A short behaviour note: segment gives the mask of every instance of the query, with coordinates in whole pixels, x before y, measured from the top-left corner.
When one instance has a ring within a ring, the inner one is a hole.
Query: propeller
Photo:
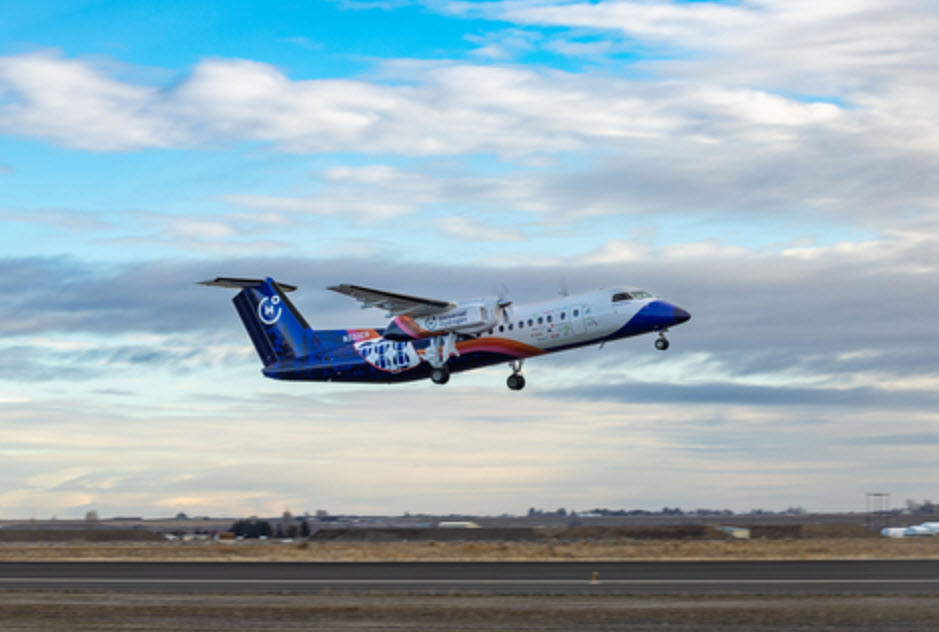
[[[508,324],[512,315],[510,309],[514,301],[508,298],[509,290],[507,286],[503,283],[496,289],[495,293],[497,296],[497,308],[502,318],[503,323]]]

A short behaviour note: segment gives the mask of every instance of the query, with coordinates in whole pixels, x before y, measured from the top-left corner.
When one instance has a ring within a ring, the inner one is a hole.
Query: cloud
[[[477,44],[478,48],[473,51],[474,55],[495,60],[509,60],[534,49],[533,39],[538,39],[539,35],[520,29],[508,29],[502,31],[480,35],[472,34],[466,36],[467,41]]]
[[[105,264],[75,257],[0,258],[0,342],[6,359],[0,411],[9,487],[0,497],[5,513],[25,515],[95,507],[105,513],[259,513],[320,508],[351,511],[523,511],[528,506],[629,506],[707,503],[745,508],[773,503],[853,509],[858,488],[880,489],[886,477],[900,495],[927,496],[935,461],[936,323],[938,118],[926,105],[935,91],[936,12],[916,5],[798,3],[539,2],[450,5],[466,15],[499,19],[496,31],[473,36],[475,64],[443,60],[389,60],[355,78],[295,80],[276,67],[248,60],[205,59],[177,78],[141,81],[101,63],[51,52],[0,57],[0,125],[4,132],[97,152],[260,145],[277,152],[372,155],[321,159],[311,180],[223,192],[215,198],[244,209],[231,214],[122,212],[120,236],[113,215],[53,210],[3,210],[3,219],[100,234],[100,242],[185,247],[186,258]],[[535,359],[525,364],[529,385],[522,394],[506,392],[504,366],[456,376],[445,390],[421,384],[387,388],[284,384],[264,380],[227,292],[193,285],[215,275],[269,275],[302,286],[292,299],[315,327],[382,326],[384,315],[321,289],[341,281],[442,298],[482,295],[504,282],[517,304],[556,295],[559,278],[574,292],[625,284],[646,287],[692,311],[693,321],[670,332],[672,350],[658,354],[647,337]],[[487,243],[457,262],[415,254],[414,238],[452,245],[455,238]],[[556,54],[582,56],[591,73],[512,65],[512,59],[553,59]],[[326,230],[303,257],[263,256],[303,242],[307,229],[343,223],[342,238]],[[734,231],[760,231],[752,241]]]
[[[523,239],[522,233],[517,230],[505,227],[488,226],[470,218],[454,216],[437,221],[437,225],[442,233],[455,239],[477,241],[494,241],[517,242]]]
[[[246,60],[208,58],[174,83],[160,89],[119,80],[97,65],[47,52],[0,58],[0,84],[7,96],[1,121],[7,133],[44,137],[67,146],[98,151],[126,151],[157,147],[214,147],[245,141],[297,153],[351,152],[419,157],[494,153],[507,162],[573,155],[572,163],[473,177],[410,170],[387,164],[326,168],[307,192],[227,192],[224,201],[269,213],[349,216],[361,221],[394,219],[461,196],[473,205],[542,212],[555,218],[632,214],[790,216],[801,222],[819,218],[875,230],[915,223],[937,212],[934,174],[939,167],[939,119],[922,108],[937,80],[916,61],[933,45],[907,15],[886,16],[882,30],[871,28],[878,11],[808,11],[835,33],[860,20],[873,42],[865,45],[853,31],[833,43],[784,6],[623,3],[588,4],[509,3],[484,9],[530,30],[535,25],[594,26],[605,34],[622,23],[615,15],[628,15],[639,36],[700,47],[705,53],[667,61],[641,60],[651,75],[640,80],[629,77],[504,65],[473,65],[444,61],[386,61],[364,78],[293,80],[273,66]],[[782,71],[827,67],[826,90],[789,77]],[[805,29],[806,48],[756,45]],[[722,45],[724,32],[748,23],[760,37],[737,33]],[[748,66],[764,50],[783,56]],[[691,37],[700,30],[714,29],[721,37]],[[904,41],[892,56],[887,42]],[[912,39],[890,39],[909,29]],[[553,39],[529,34],[530,43]],[[825,52],[826,41],[839,52],[831,56]]]
[[[939,264],[935,241],[919,234],[900,234],[869,243],[806,247],[778,253],[741,249],[651,248],[613,239],[599,251],[563,258],[551,266],[455,264],[430,265],[368,256],[307,258],[231,257],[204,261],[150,262],[106,268],[66,257],[0,260],[0,273],[19,281],[0,294],[0,335],[20,346],[35,335],[60,339],[83,334],[119,337],[102,348],[108,362],[136,362],[173,366],[185,360],[191,368],[210,364],[206,355],[178,356],[201,335],[207,345],[239,345],[243,334],[225,293],[195,285],[196,281],[221,275],[272,276],[302,287],[293,300],[315,327],[380,326],[385,322],[377,311],[361,312],[356,304],[320,289],[338,282],[355,282],[415,294],[450,299],[488,294],[499,282],[510,286],[512,299],[520,303],[555,295],[558,279],[565,278],[572,293],[623,284],[644,286],[690,310],[694,320],[674,332],[677,352],[707,359],[684,367],[669,354],[646,356],[617,367],[620,355],[594,357],[576,380],[596,369],[615,381],[632,381],[655,374],[648,362],[664,362],[673,375],[656,377],[661,383],[701,383],[700,374],[743,387],[862,389],[872,387],[895,390],[927,388],[936,376],[928,340],[939,340],[936,322],[930,315],[939,309],[931,281]],[[88,350],[66,347],[54,353],[69,354],[64,366],[73,368]],[[577,353],[563,355],[562,365],[577,364]],[[119,340],[123,335],[134,336],[138,344]],[[159,336],[145,344],[141,334]],[[49,358],[49,348],[36,355]],[[639,341],[620,343],[635,348]],[[536,361],[551,364],[551,357]]]
[[[238,235],[239,231],[226,222],[186,219],[179,219],[172,222],[167,229],[168,236],[177,238],[198,239],[232,237]]]
[[[75,210],[53,209],[0,209],[0,217],[6,221],[40,225],[46,227],[69,232],[90,234],[108,230],[113,228],[113,224],[96,213]]]
[[[296,222],[299,215],[351,218],[363,223],[391,220],[402,216],[443,207],[478,210],[511,208],[523,210],[547,210],[533,188],[538,184],[523,177],[454,175],[446,170],[439,172],[432,167],[418,171],[381,164],[359,166],[336,166],[325,169],[309,186],[314,191],[306,195],[288,195],[228,194],[222,197],[228,203],[254,210],[267,211]]]
[[[747,102],[749,91],[712,88],[702,97],[700,91],[679,86],[653,86],[618,80],[602,80],[558,72],[543,73],[517,68],[448,64],[408,77],[409,86],[334,79],[293,81],[269,65],[243,60],[205,60],[178,84],[164,90],[127,84],[104,75],[84,62],[40,53],[0,59],[0,84],[11,97],[3,109],[6,132],[50,138],[73,147],[103,151],[118,151],[151,147],[196,146],[240,139],[274,144],[284,151],[311,153],[346,151],[431,155],[489,152],[510,155],[577,149],[599,141],[617,146],[633,138],[659,137],[671,133],[692,122],[668,104],[673,101]],[[740,107],[740,125],[783,127],[822,123],[837,114],[836,106],[801,103],[770,95],[756,95],[766,103],[749,109]],[[738,114],[728,108],[724,117],[738,121]]]
[[[152,108],[160,96],[156,89],[124,83],[103,75],[84,62],[59,58],[50,52],[0,58],[0,87],[7,95],[3,108],[3,122],[0,127],[9,133],[20,133],[56,139],[69,146],[108,151],[118,151],[141,147],[167,147],[179,140],[166,119]]]
[[[794,503],[814,509],[853,509],[861,502],[857,489],[874,484],[888,467],[895,481],[921,481],[923,462],[929,462],[934,443],[902,443],[896,435],[929,436],[929,420],[921,415],[908,416],[903,432],[884,430],[886,416],[875,414],[820,418],[803,408],[761,409],[741,404],[673,403],[662,404],[577,401],[457,386],[445,389],[347,389],[323,399],[321,389],[240,392],[216,410],[195,414],[191,406],[140,419],[88,401],[53,398],[46,402],[5,406],[0,422],[10,454],[5,465],[8,483],[0,498],[7,515],[83,514],[90,507],[104,514],[131,513],[154,516],[182,510],[217,515],[278,515],[287,506],[297,513],[323,508],[336,512],[436,512],[523,513],[528,506],[695,506],[703,501],[740,510],[765,505],[769,488],[781,507]],[[910,497],[928,495],[927,482],[903,488]],[[887,437],[888,450],[882,444],[844,440],[850,437]],[[419,396],[424,413],[419,420],[412,415],[414,398]],[[649,471],[656,471],[656,487],[646,484]]]
[[[390,219],[418,211],[422,206],[440,200],[442,184],[430,176],[385,165],[367,165],[357,167],[337,166],[326,169],[321,175],[315,194],[289,196],[246,194],[231,194],[224,196],[224,200],[234,205],[286,215],[333,215],[367,222]]]
[[[814,509],[853,509],[859,486],[873,486],[889,472],[896,494],[928,497],[922,471],[933,466],[932,442],[902,439],[934,435],[937,384],[934,275],[908,269],[908,260],[935,265],[937,248],[927,238],[899,235],[862,247],[822,246],[821,252],[696,254],[653,250],[624,269],[622,263],[586,264],[573,257],[553,266],[422,265],[369,258],[215,258],[104,267],[68,257],[0,260],[0,273],[15,280],[0,297],[0,335],[11,372],[1,376],[12,386],[0,412],[9,484],[0,501],[7,515],[118,513],[278,514],[284,509],[366,512],[431,511],[523,512],[527,506],[644,506],[714,504],[731,507],[804,505]],[[517,303],[555,295],[558,278],[565,277],[572,292],[625,283],[644,285],[692,311],[693,320],[671,332],[672,350],[656,353],[647,337],[530,360],[524,367],[530,384],[520,395],[504,389],[505,367],[458,375],[443,389],[420,384],[373,388],[266,381],[226,292],[194,285],[194,281],[221,275],[272,275],[302,287],[291,299],[315,327],[383,324],[382,314],[321,288],[343,280],[444,299],[486,294],[494,283],[505,282]],[[642,483],[644,472],[657,471],[655,490]],[[414,420],[414,401],[424,413]]]
[[[777,406],[789,408],[811,407],[816,410],[832,407],[842,413],[848,410],[888,410],[896,412],[925,410],[938,404],[934,391],[888,393],[882,389],[871,387],[847,389],[801,388],[770,386],[741,386],[723,383],[696,385],[652,384],[633,383],[591,387],[579,386],[575,388],[552,391],[549,397],[572,398],[582,401],[594,401],[611,400],[625,403],[692,404],[720,404],[738,406]]]
[[[936,147],[937,117],[922,108],[924,94],[935,90],[937,80],[929,62],[939,51],[933,34],[939,25],[939,17],[932,8],[914,0],[907,0],[887,6],[873,2],[829,3],[822,5],[804,1],[764,0],[737,4],[609,1],[600,3],[515,1],[483,4],[453,3],[442,5],[455,14],[507,21],[519,27],[541,27],[577,29],[602,33],[615,43],[617,33],[631,49],[644,51],[636,65],[661,77],[695,82],[700,85],[757,86],[767,92],[825,96],[843,101],[868,114],[857,118],[867,124],[894,128],[894,134],[881,136],[881,143]],[[546,39],[549,48],[567,36],[562,32]]]

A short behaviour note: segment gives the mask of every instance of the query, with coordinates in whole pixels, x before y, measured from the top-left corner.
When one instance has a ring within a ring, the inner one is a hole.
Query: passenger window
[[[565,320],[566,316],[566,312],[562,312],[560,315],[560,319],[563,320]]]
[[[504,331],[504,327],[503,325],[499,325],[499,331],[502,332]]]
[[[533,319],[529,319],[528,321],[528,325],[529,327],[533,326],[534,322]]]
[[[524,327],[524,321],[519,321],[518,325],[520,329],[523,329]]]
[[[575,317],[575,318],[579,316],[579,310],[575,309],[574,311],[573,309],[573,317]]]
[[[508,326],[508,328],[510,331],[513,330],[514,326],[511,322]]]
[[[543,322],[543,317],[539,316],[537,320],[538,324],[542,324]]]
[[[549,315],[547,317],[547,322],[550,323],[552,322],[552,317],[553,316]]]

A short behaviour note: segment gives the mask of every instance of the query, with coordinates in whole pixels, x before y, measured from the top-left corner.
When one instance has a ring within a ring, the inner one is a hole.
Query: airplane
[[[939,536],[939,522],[925,522],[919,525],[913,525],[906,527],[883,528],[880,533],[883,536],[894,538],[930,536]]]
[[[516,392],[526,386],[522,370],[524,359],[648,333],[657,333],[654,347],[662,352],[670,347],[665,331],[690,319],[690,313],[641,289],[624,287],[555,298],[531,304],[514,305],[512,301],[494,296],[458,301],[425,298],[344,283],[326,288],[358,300],[363,308],[382,308],[391,320],[385,328],[313,330],[286,295],[298,287],[269,278],[261,279],[219,277],[199,284],[239,290],[232,301],[264,365],[262,372],[266,377],[283,380],[339,382],[386,383],[428,379],[438,385],[447,384],[452,373],[508,362],[511,369],[506,386]]]

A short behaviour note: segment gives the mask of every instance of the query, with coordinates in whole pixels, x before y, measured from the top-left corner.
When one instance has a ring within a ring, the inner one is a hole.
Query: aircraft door
[[[584,314],[585,310],[585,306],[581,305],[573,305],[570,309],[572,332],[575,336],[585,333]]]

